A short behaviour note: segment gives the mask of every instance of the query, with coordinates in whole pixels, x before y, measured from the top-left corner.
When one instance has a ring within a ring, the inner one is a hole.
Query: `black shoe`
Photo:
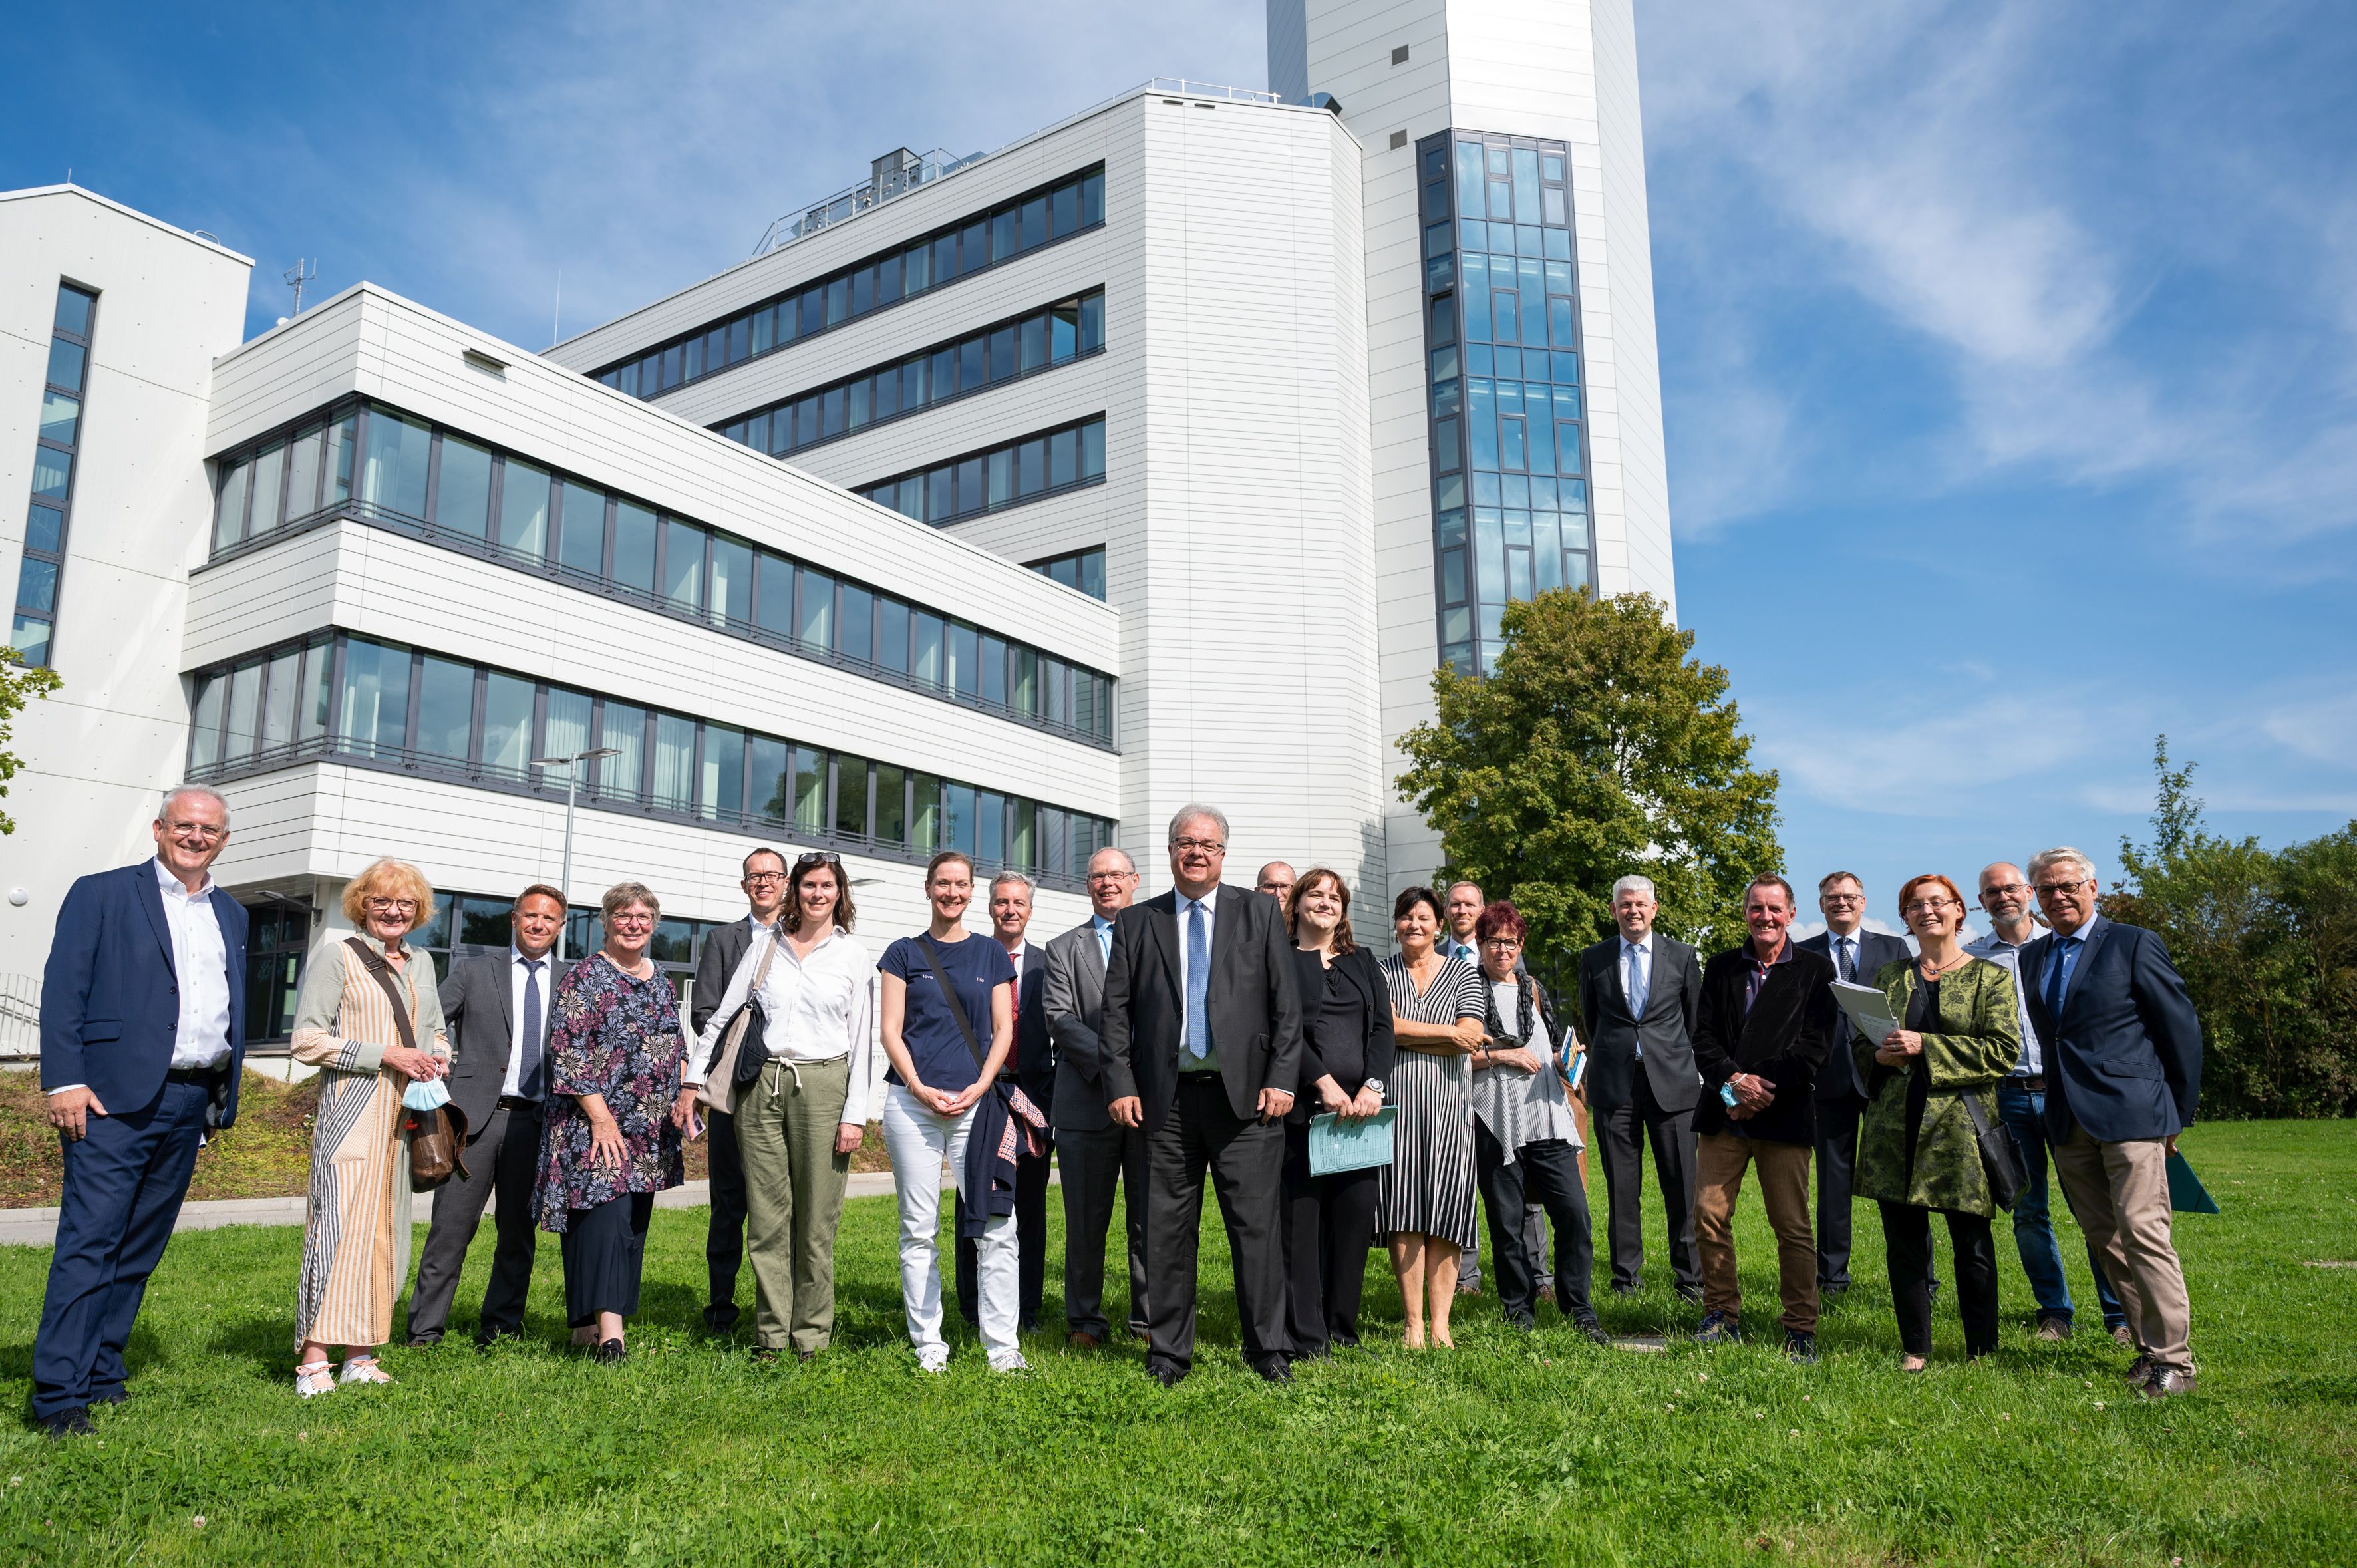
[[[1591,1317],[1577,1321],[1575,1325],[1576,1332],[1587,1341],[1597,1346],[1609,1348],[1612,1342],[1609,1335],[1596,1319]]]
[[[1742,1337],[1737,1318],[1734,1315],[1722,1311],[1714,1310],[1706,1314],[1695,1335],[1695,1342],[1710,1346],[1740,1344]]]
[[[1039,1320],[1036,1316],[1027,1318],[1019,1319],[1017,1326],[1018,1333],[1037,1333],[1039,1328]]]
[[[1817,1364],[1816,1337],[1813,1333],[1788,1330],[1785,1337],[1784,1352],[1787,1359],[1797,1365],[1809,1366]]]
[[[1508,1314],[1504,1319],[1512,1328],[1523,1332],[1534,1332],[1536,1326],[1534,1318],[1528,1315],[1517,1315]]]
[[[107,1391],[91,1393],[89,1402],[91,1408],[124,1405],[130,1402],[131,1397],[126,1388],[117,1387]]]
[[[1148,1374],[1165,1389],[1174,1389],[1187,1376],[1187,1370],[1170,1363],[1150,1363],[1147,1368]]]
[[[1821,1308],[1831,1306],[1848,1292],[1850,1285],[1846,1283],[1820,1283],[1819,1288]]]
[[[1265,1381],[1275,1385],[1286,1385],[1294,1380],[1290,1366],[1286,1359],[1280,1356],[1265,1361],[1254,1369]]]
[[[1675,1294],[1679,1299],[1691,1305],[1701,1305],[1704,1298],[1702,1287],[1698,1284],[1680,1284],[1675,1287]]]
[[[624,1341],[619,1338],[613,1338],[603,1342],[595,1348],[594,1359],[602,1364],[619,1364],[627,1359],[627,1350]]]
[[[716,1335],[724,1336],[732,1333],[741,1316],[740,1309],[732,1303],[717,1303],[706,1306],[703,1312],[703,1320],[707,1330]]]
[[[429,1349],[437,1347],[441,1341],[442,1336],[437,1334],[433,1336],[413,1336],[406,1340],[406,1348],[413,1349]]]
[[[1616,1282],[1609,1286],[1610,1293],[1617,1297],[1624,1299],[1635,1298],[1641,1293],[1641,1286],[1635,1282],[1623,1283]]]
[[[74,1436],[94,1435],[96,1429],[91,1421],[86,1407],[74,1407],[44,1418],[41,1423],[50,1441],[59,1441]]]

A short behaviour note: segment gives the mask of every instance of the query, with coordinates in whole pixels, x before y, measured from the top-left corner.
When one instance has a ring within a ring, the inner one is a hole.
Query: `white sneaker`
[[[332,1391],[336,1385],[333,1367],[323,1360],[298,1366],[296,1374],[296,1389],[299,1397],[307,1400]]]
[[[380,1366],[373,1356],[347,1357],[340,1369],[338,1380],[339,1383],[391,1384],[394,1380]]]
[[[1033,1369],[1018,1349],[994,1353],[989,1357],[989,1367],[992,1371],[999,1373],[1028,1373]]]
[[[920,1348],[918,1352],[918,1365],[920,1371],[931,1373],[939,1373],[946,1371],[950,1357],[948,1348],[944,1346],[932,1346]]]

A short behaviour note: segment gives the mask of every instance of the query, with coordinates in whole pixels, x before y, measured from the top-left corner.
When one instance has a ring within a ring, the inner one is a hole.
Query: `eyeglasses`
[[[1223,842],[1188,838],[1171,840],[1170,848],[1182,854],[1198,852],[1213,856],[1223,855],[1225,847]]]
[[[1902,914],[1910,916],[1937,911],[1954,905],[1956,901],[1943,897],[1923,898],[1910,901],[1902,906]]]
[[[225,838],[231,831],[225,826],[188,822],[174,822],[166,824],[167,831],[177,837],[198,839],[208,843]]]
[[[1849,894],[1829,893],[1821,896],[1821,902],[1828,904],[1863,904],[1865,900],[1863,894]]]
[[[418,908],[417,900],[403,898],[370,897],[365,900],[365,908],[373,912],[414,913]]]
[[[655,921],[652,916],[642,913],[621,913],[611,917],[608,923],[617,929],[634,929],[654,926]]]
[[[1134,880],[1137,875],[1134,872],[1117,871],[1110,871],[1103,873],[1090,873],[1086,879],[1089,885],[1095,886],[1100,884],[1117,885],[1127,880]]]
[[[2009,896],[2018,896],[2033,891],[2028,884],[2014,882],[1986,886],[1981,889],[1981,897],[1985,898]]]
[[[787,874],[780,872],[748,873],[743,879],[744,885],[749,887],[772,885],[784,882]]]
[[[2035,885],[2034,891],[2042,897],[2058,896],[2077,891],[2093,884],[2094,878],[2089,877],[2068,882],[2044,883]]]
[[[1511,949],[1519,948],[1522,944],[1522,939],[1513,937],[1500,936],[1480,940],[1479,946],[1484,949]]]

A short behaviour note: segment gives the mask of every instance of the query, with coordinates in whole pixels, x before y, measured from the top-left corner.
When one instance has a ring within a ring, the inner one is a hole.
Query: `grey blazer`
[[[1060,1130],[1099,1131],[1111,1125],[1103,1079],[1103,1049],[1098,1032],[1101,1022],[1105,964],[1091,919],[1049,941],[1045,949],[1044,1011],[1059,1055],[1051,1106],[1051,1123]]]
[[[498,1105],[511,1059],[514,1029],[512,974],[509,951],[455,959],[438,992],[453,1051],[448,1088],[453,1101],[467,1117],[470,1132],[479,1134]],[[543,991],[542,1027],[544,1047],[552,1016],[558,967],[553,958],[540,976]]]
[[[1598,1112],[1613,1112],[1631,1101],[1636,1069],[1641,1061],[1653,1101],[1663,1112],[1674,1114],[1693,1109],[1700,1098],[1699,1075],[1692,1041],[1698,1016],[1702,965],[1694,948],[1657,932],[1646,1007],[1642,1019],[1631,1015],[1620,959],[1621,938],[1617,934],[1585,950],[1580,958],[1577,1006],[1590,1057],[1587,1087],[1589,1102]]]

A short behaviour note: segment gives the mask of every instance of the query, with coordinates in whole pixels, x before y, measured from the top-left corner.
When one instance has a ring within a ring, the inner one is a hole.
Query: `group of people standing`
[[[554,961],[566,900],[539,884],[516,897],[507,953],[459,958],[445,978],[407,939],[435,915],[430,883],[412,865],[379,860],[343,890],[352,936],[323,941],[307,964],[291,1048],[321,1079],[294,1337],[300,1394],[392,1380],[377,1360],[409,1271],[411,1135],[421,1110],[447,1101],[461,1155],[436,1200],[407,1313],[412,1346],[442,1339],[468,1247],[495,1197],[497,1241],[478,1338],[520,1333],[539,1230],[559,1233],[573,1342],[601,1361],[624,1359],[654,1195],[683,1181],[683,1142],[711,1135],[708,1326],[729,1333],[744,1261],[755,1274],[757,1356],[812,1359],[833,1337],[834,1238],[852,1155],[879,1120],[895,1174],[906,1328],[922,1369],[948,1365],[938,1240],[944,1164],[955,1191],[956,1295],[995,1371],[1025,1369],[1019,1335],[1039,1326],[1050,1160],[1062,1173],[1067,1346],[1106,1344],[1105,1248],[1117,1194],[1125,1208],[1129,1332],[1146,1337],[1147,1372],[1174,1386],[1195,1361],[1198,1240],[1207,1176],[1230,1242],[1244,1362],[1266,1380],[1357,1340],[1366,1251],[1385,1244],[1403,1294],[1407,1346],[1449,1345],[1453,1297],[1478,1278],[1477,1192],[1505,1317],[1528,1327],[1544,1299],[1598,1343],[1584,1167],[1590,1106],[1607,1181],[1612,1289],[1640,1288],[1641,1150],[1651,1143],[1678,1292],[1701,1303],[1706,1343],[1740,1337],[1731,1210],[1754,1165],[1778,1250],[1786,1351],[1812,1360],[1820,1299],[1846,1288],[1852,1193],[1880,1203],[1906,1367],[1929,1354],[1932,1209],[1945,1214],[1970,1354],[1996,1348],[1996,1279],[1982,1128],[2001,1118],[2029,1170],[2013,1218],[2047,1339],[2067,1336],[2072,1311],[2045,1205],[2048,1154],[2087,1238],[2104,1305],[2140,1350],[2130,1380],[2156,1396],[2191,1387],[2185,1287],[2169,1240],[2165,1157],[2195,1110],[2201,1037],[2182,985],[2151,934],[2101,920],[2086,857],[2061,848],[1981,876],[1995,936],[1963,949],[1964,899],[1944,876],[1913,878],[1898,901],[1919,950],[1863,930],[1864,888],[1846,873],[1820,886],[1826,933],[1792,943],[1792,890],[1771,875],[1746,889],[1749,942],[1709,959],[1656,931],[1653,886],[1631,875],[1612,890],[1618,934],[1580,954],[1572,1016],[1526,972],[1524,918],[1467,884],[1398,895],[1388,958],[1361,945],[1341,875],[1271,863],[1253,891],[1225,883],[1226,818],[1193,804],[1169,822],[1170,891],[1139,904],[1130,856],[1108,847],[1087,865],[1090,918],[1040,948],[1028,942],[1032,885],[1010,871],[987,885],[988,936],[967,930],[974,867],[953,851],[926,866],[929,926],[870,960],[838,857],[755,850],[742,868],[749,914],[707,937],[687,1019],[647,950],[662,912],[653,891],[629,881],[606,893],[599,950],[566,966]],[[209,878],[230,829],[220,795],[184,786],[158,811],[156,860],[81,879],[65,900],[44,986],[42,1079],[67,1161],[60,1221],[34,1361],[33,1415],[57,1436],[90,1430],[89,1407],[125,1398],[123,1348],[206,1133],[233,1121],[244,1040],[244,911]],[[1314,1170],[1311,1119],[1361,1123],[1389,1112],[1392,1159],[1364,1169]],[[1841,1020],[1830,984],[1864,977],[1902,1026],[1869,1041]],[[2052,932],[2034,934],[2033,890]]]

